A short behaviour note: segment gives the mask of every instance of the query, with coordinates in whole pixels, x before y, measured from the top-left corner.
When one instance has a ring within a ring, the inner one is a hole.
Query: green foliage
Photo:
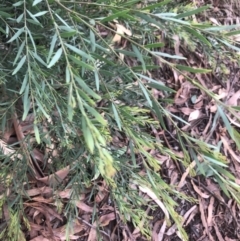
[[[59,156],[51,156],[51,173],[70,165],[70,177],[65,187],[71,187],[78,194],[102,175],[112,190],[112,196],[115,201],[124,221],[132,221],[136,227],[145,217],[142,208],[148,202],[139,196],[138,185],[148,186],[164,204],[172,219],[176,224],[182,236],[186,241],[187,237],[181,225],[181,218],[174,210],[176,203],[171,196],[188,199],[165,182],[159,174],[161,166],[156,158],[150,154],[149,150],[154,150],[169,156],[174,160],[183,162],[183,166],[188,166],[192,160],[196,160],[200,174],[214,176],[227,195],[231,195],[239,201],[238,187],[223,177],[227,176],[232,181],[232,175],[225,170],[226,164],[222,156],[213,154],[211,147],[187,135],[177,126],[176,122],[186,123],[185,121],[167,111],[165,102],[155,98],[151,91],[156,89],[164,93],[165,97],[171,99],[175,90],[167,86],[162,82],[148,76],[147,71],[158,69],[157,59],[164,66],[182,73],[195,85],[222,105],[211,92],[189,77],[186,73],[209,73],[210,69],[193,68],[184,65],[185,57],[160,51],[164,45],[174,46],[174,35],[179,36],[180,42],[186,44],[190,52],[199,47],[211,58],[215,47],[218,51],[221,47],[237,48],[227,40],[226,31],[235,27],[213,27],[207,23],[197,23],[192,20],[192,15],[205,11],[208,7],[196,8],[192,6],[182,6],[178,8],[171,0],[139,6],[138,1],[95,1],[91,2],[24,0],[10,5],[8,1],[1,1],[0,10],[0,39],[3,44],[0,63],[0,83],[1,103],[0,107],[2,132],[6,130],[7,123],[15,109],[23,121],[31,114],[34,115],[34,132],[36,140],[32,143],[29,136],[25,138],[30,150],[36,146],[46,148],[54,143],[52,136],[58,142]],[[24,152],[20,148],[19,153],[25,157],[21,161],[13,162],[5,155],[1,164],[1,177],[8,173],[15,177],[11,184],[16,188],[27,182],[29,170]],[[167,117],[176,130],[179,142],[184,154],[183,160],[165,146],[150,133],[152,127],[166,130],[165,121]],[[20,240],[21,233],[18,221],[18,204],[13,209],[6,236]],[[230,134],[234,138],[233,130],[221,107],[219,107],[219,113]],[[121,36],[121,41],[128,41],[124,49],[112,40],[117,33]],[[117,31],[117,25],[124,26],[132,33],[128,35]],[[114,136],[121,140],[124,146],[120,147],[114,144]],[[141,231],[146,235],[150,235],[147,228]],[[159,31],[166,36],[166,40],[161,39]],[[205,162],[198,161],[199,155]],[[68,205],[65,210],[72,212]],[[153,209],[157,207],[151,203]],[[145,173],[142,177],[139,172]]]

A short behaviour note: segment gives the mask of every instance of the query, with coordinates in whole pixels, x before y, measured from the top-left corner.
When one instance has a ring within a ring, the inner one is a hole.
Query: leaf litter
[[[29,168],[35,175],[35,179],[29,185],[25,192],[20,194],[26,196],[26,200],[23,204],[24,212],[28,222],[24,230],[26,239],[31,241],[66,240],[68,233],[70,240],[83,240],[92,241],[97,240],[99,235],[105,240],[146,240],[141,234],[141,226],[135,229],[128,223],[123,225],[120,215],[109,195],[110,189],[103,180],[93,181],[84,192],[78,195],[74,195],[72,188],[66,188],[58,191],[57,186],[68,184],[69,178],[70,166],[65,167],[50,175],[46,175],[47,171],[44,166],[46,156],[53,158],[61,155],[57,150],[55,144],[59,141],[53,139],[53,145],[46,148],[45,153],[39,148],[34,148],[32,152],[27,155]],[[204,165],[202,153],[196,153],[194,160],[185,167],[183,163],[178,164],[168,156],[153,150],[149,150],[161,164],[160,174],[172,185],[177,186],[179,192],[191,196],[195,202],[182,201],[178,203],[177,212],[182,215],[181,225],[186,229],[191,240],[223,240],[228,241],[239,240],[239,203],[228,194],[232,189],[232,185],[225,192],[221,189],[224,182],[219,176],[214,176],[214,169],[209,168],[208,164]],[[190,124],[180,127],[194,137],[220,146],[228,159],[229,169],[238,179],[232,180],[233,184],[240,184],[240,167],[239,150],[231,139],[227,131],[222,129],[222,120],[211,116],[217,114],[217,102],[205,95],[199,88],[188,81],[173,69],[161,73],[166,80],[166,86],[175,86],[176,92],[173,103],[168,105],[167,109]],[[140,196],[146,195],[146,201],[155,203],[159,206],[154,211],[146,209],[146,214],[152,217],[149,221],[152,228],[152,241],[183,240],[177,229],[176,225],[168,226],[169,213],[163,203],[150,188],[137,184]],[[7,146],[18,141],[27,154],[28,149],[25,137],[29,135],[34,136],[33,122],[35,117],[31,114],[22,123],[15,114],[13,118],[13,127],[4,133],[3,138],[0,142],[0,147],[5,155],[10,155],[13,161],[23,157],[13,148]],[[238,106],[238,100],[240,96],[240,90],[234,87],[231,94],[214,76],[203,74],[192,74],[191,78],[196,78],[204,87],[212,90],[220,101],[226,99],[226,104],[230,106]],[[183,159],[186,154],[179,149],[179,143],[174,127],[169,125],[169,131],[159,130],[152,128],[152,132],[156,139],[163,139],[165,145]],[[131,36],[131,32],[121,24],[117,23],[112,25],[116,29],[116,33],[111,41],[120,45],[124,34]],[[63,211],[69,201],[76,205],[79,216],[69,224]],[[204,60],[196,61],[200,57],[196,54],[187,60],[190,67],[204,68],[208,67]],[[185,55],[178,36],[172,36],[175,41],[174,50],[176,55]],[[126,141],[116,135],[112,144],[118,148],[126,147]],[[227,112],[226,117],[234,127],[240,127],[239,120],[232,117],[231,112]],[[198,172],[202,168],[208,177],[198,176],[196,180],[192,175],[196,170],[196,166]],[[215,25],[229,24],[226,19],[222,24],[216,17],[212,16],[208,19]],[[3,211],[3,220],[9,220],[10,214],[5,205]],[[220,12],[219,0],[213,11],[216,16]],[[155,90],[154,94],[156,98],[164,97],[163,93]],[[90,196],[94,186],[96,193],[93,201]],[[122,56],[130,65],[134,61]],[[230,178],[229,172],[225,172],[223,177]],[[108,34],[106,30],[101,30],[103,36]],[[93,215],[97,215],[97,220],[93,221]],[[11,196],[11,190],[9,189],[7,195]],[[210,129],[214,130],[209,137]],[[238,35],[234,39],[238,42]],[[153,79],[155,73],[151,73]],[[54,153],[50,153],[54,147]],[[213,160],[212,156],[207,160]],[[229,73],[228,78],[232,77]]]

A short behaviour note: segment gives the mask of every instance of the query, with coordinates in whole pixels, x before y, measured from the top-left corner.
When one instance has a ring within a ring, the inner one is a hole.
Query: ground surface
[[[239,204],[224,194],[211,176],[204,178],[200,175],[192,178],[189,174],[190,168],[186,168],[180,163],[174,161],[165,156],[155,154],[161,163],[161,169],[159,173],[167,183],[177,186],[177,189],[188,196],[192,197],[192,201],[174,199],[178,204],[176,211],[183,216],[183,226],[189,236],[189,240],[194,241],[235,241],[240,240],[240,227]],[[151,237],[146,237],[140,232],[144,227],[134,228],[132,223],[123,223],[114,202],[111,198],[110,191],[104,181],[100,180],[89,186],[76,202],[78,216],[72,224],[70,231],[70,240],[84,240],[93,241],[100,237],[104,240],[119,240],[126,241],[151,239],[155,241],[176,241],[181,240],[175,226],[165,227],[164,216],[162,209],[156,207],[155,211],[143,206],[146,216],[151,217],[149,221],[152,232]],[[191,126],[181,126],[184,130],[193,136],[215,145],[221,140],[224,144],[223,152],[228,156],[229,169],[237,178],[236,182],[240,185],[240,170],[239,153],[229,137],[224,126],[220,119],[213,123],[216,110],[214,104],[211,99],[177,73],[164,69],[151,72],[151,78],[164,80],[167,85],[177,91],[174,97],[174,102],[165,107],[171,112],[190,122]],[[54,178],[40,178],[38,183],[35,179],[29,185],[28,192],[24,194],[32,199],[23,203],[24,213],[30,221],[30,227],[25,226],[23,217],[23,235],[27,240],[38,241],[58,240],[65,240],[66,225],[67,221],[61,210],[72,198],[71,188],[58,192],[50,187],[54,182]],[[225,101],[237,105],[240,94],[240,73],[238,64],[229,63],[227,59],[221,58],[219,62],[219,68],[224,64],[226,71],[225,76],[219,76],[216,68],[215,72],[210,74],[196,74],[195,78],[205,87],[221,97]],[[236,24],[240,22],[239,12],[234,5],[229,4],[214,0],[213,6],[205,16],[197,16],[212,22],[215,25]],[[152,134],[161,139],[165,145],[179,155],[185,157],[175,136],[173,128],[169,122],[169,132],[163,132],[157,129],[152,129]],[[18,123],[4,136],[9,144],[14,143],[12,139],[15,135],[19,141],[22,135],[26,135],[34,131],[29,127],[33,121],[30,115],[25,122]],[[181,53],[188,58],[189,65],[201,68],[209,68],[208,62],[198,50],[195,55],[187,56],[187,50],[177,45],[172,50],[177,54]],[[69,166],[56,173],[66,182]],[[35,155],[40,161],[44,159],[44,153],[39,149],[35,149]],[[116,136],[115,144],[120,146],[125,144]],[[3,211],[5,219],[11,215],[3,206]],[[92,221],[92,216],[98,216],[98,223]],[[236,129],[240,127],[238,123],[234,122]],[[161,98],[160,93],[156,92],[155,95]],[[194,102],[192,96],[199,100]],[[199,1],[199,6],[205,3]],[[95,192],[93,196],[92,189]]]

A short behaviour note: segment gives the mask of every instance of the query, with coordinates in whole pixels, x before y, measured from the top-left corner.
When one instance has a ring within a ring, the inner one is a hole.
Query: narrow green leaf
[[[221,179],[217,176],[215,176],[216,179],[219,185],[227,197],[230,198],[231,197],[228,190],[226,186]]]
[[[78,101],[81,103],[82,106],[82,103],[81,99],[82,97],[89,105],[93,106],[96,106],[96,102],[92,99],[91,99],[89,95],[85,93],[86,92],[81,89],[79,87],[76,94],[77,94]],[[81,98],[80,97],[81,95]]]
[[[101,96],[100,96],[93,91],[80,77],[76,76],[74,76],[75,79],[78,83],[83,89],[84,90],[90,95],[96,99],[100,100],[101,98]]]
[[[157,43],[153,43],[144,45],[144,48],[159,48],[164,47],[165,44],[161,42]]]
[[[33,15],[34,17],[38,17],[46,14],[47,13],[49,12],[47,11],[42,11],[40,12],[39,12]]]
[[[189,123],[180,117],[172,113],[167,111],[166,113],[169,115],[170,115],[176,119],[180,121],[186,125],[191,125]]]
[[[19,6],[20,6],[25,2],[23,1],[19,1],[13,4],[12,5],[16,7]]]
[[[226,36],[230,36],[239,35],[240,34],[240,30],[236,30],[229,32],[224,35]]]
[[[56,32],[52,38],[51,45],[50,43],[50,48],[47,60],[47,62],[48,64],[53,53],[54,48],[56,44],[57,38],[57,34]]]
[[[142,78],[151,82],[152,83],[147,83],[147,85],[152,86],[154,88],[155,88],[165,91],[173,92],[175,93],[176,91],[166,86],[165,85],[164,83],[159,80],[157,81],[158,80],[153,80],[153,79],[147,76],[140,74],[138,74],[136,75]]]
[[[101,21],[102,23],[107,22],[113,21],[112,20],[117,18],[118,17],[122,16],[124,14],[129,12],[130,11],[128,8],[127,10],[119,11],[116,13],[102,19]]]
[[[27,11],[29,15],[32,19],[34,21],[39,24],[40,24],[40,23],[36,17],[28,10]]]
[[[214,168],[216,170],[220,173],[219,174],[223,175],[231,180],[235,181],[236,179],[230,172],[218,165],[215,165]]]
[[[32,36],[31,31],[30,32],[28,28],[27,27],[27,31],[31,41],[34,48],[34,51],[37,52],[37,51],[36,47],[35,42]]]
[[[25,39],[20,46],[18,50],[18,52],[13,63],[13,67],[15,65],[19,58],[22,52],[26,42],[25,43]]]
[[[143,85],[143,84],[139,82],[140,88],[141,88],[144,95],[150,106],[151,108],[152,106],[152,102],[148,93],[146,89]]]
[[[114,103],[112,103],[112,107],[115,119],[116,122],[120,131],[122,131],[121,122],[120,118],[119,117],[118,112],[116,108]]]
[[[28,82],[28,74],[26,73],[22,84],[21,88],[19,92],[20,96],[25,90],[26,86]]]
[[[163,25],[158,21],[153,18],[151,18],[148,14],[144,14],[139,12],[134,13],[137,15],[135,16],[138,16],[143,19],[148,23],[152,23],[161,28],[162,29],[164,29],[164,25]]]
[[[20,14],[16,20],[17,23],[20,23],[23,18],[24,14],[22,14],[24,13]]]
[[[15,75],[21,68],[25,62],[26,60],[26,54],[20,61],[17,66],[14,70],[12,74],[13,75]]]
[[[93,108],[86,104],[84,104],[84,106],[96,119],[96,120],[104,126],[108,125],[107,124],[107,121],[103,118],[101,114],[99,114],[95,108]]]
[[[172,92],[176,92],[176,91],[166,86],[159,83],[147,83],[148,86],[154,89],[159,89],[157,90]]]
[[[35,99],[37,103],[39,108],[47,119],[51,118],[50,117],[46,112],[44,108],[43,107],[43,106],[38,98],[35,97]]]
[[[13,35],[11,39],[6,42],[9,43],[13,41],[19,37],[24,31],[24,27],[22,28],[21,28]]]
[[[67,65],[65,71],[66,81],[67,85],[70,81],[70,71]]]
[[[218,38],[217,39],[217,40],[223,43],[227,46],[233,49],[233,50],[237,50],[236,51],[240,52],[240,48],[229,43],[229,42],[222,40]]]
[[[202,155],[203,158],[211,163],[221,166],[225,167],[229,167],[228,166],[227,164],[220,162],[222,161],[216,160],[212,155],[212,158],[209,154],[209,156],[205,155]]]
[[[37,125],[35,123],[34,126],[34,131],[36,140],[39,145],[41,143],[39,130]]]
[[[133,51],[134,51],[138,59],[142,64],[143,71],[146,72],[146,66],[142,55],[139,50],[136,46],[132,44]]]
[[[63,51],[62,48],[59,48],[56,53],[53,57],[52,59],[47,67],[47,68],[51,68],[60,58],[62,54]]]
[[[176,68],[180,70],[182,70],[193,73],[208,73],[212,71],[213,70],[208,69],[194,68],[188,66],[182,65],[178,65],[180,64],[176,65]]]
[[[137,57],[136,54],[136,53],[124,50],[120,49],[116,49],[115,51],[123,54],[127,56],[136,57]]]
[[[189,11],[184,13],[178,14],[175,18],[179,19],[191,16],[192,15],[194,15],[202,12],[206,10],[211,6],[209,5],[208,5],[201,7],[197,8],[194,10]]]
[[[160,110],[159,106],[157,105],[159,105],[155,99],[153,99],[153,109],[155,112],[157,116],[161,126],[164,130],[167,130],[164,119],[163,118],[163,114]]]
[[[94,61],[94,59],[88,54],[77,48],[76,47],[66,43],[63,44],[66,46],[71,50],[77,54],[87,59]]]
[[[92,52],[95,52],[96,48],[95,34],[94,33],[91,29],[90,31],[90,35],[91,47]]]
[[[38,27],[42,27],[42,25],[38,22],[37,22],[30,18],[26,18],[26,21],[37,26]]]
[[[221,117],[230,136],[234,139],[234,135],[233,130],[229,121],[226,115],[223,111],[222,107],[218,105],[217,108],[218,111],[217,111]]]
[[[201,34],[194,29],[187,26],[183,26],[183,28],[197,38],[200,42],[204,43],[210,47],[211,47],[211,43]]]
[[[158,56],[165,57],[174,59],[178,59],[185,60],[186,58],[182,56],[175,55],[171,55],[166,53],[159,52],[151,51],[151,54],[156,55],[160,55]]]
[[[98,72],[96,69],[94,72],[95,81],[96,85],[96,90],[99,91],[100,86],[100,82]]]
[[[32,6],[34,6],[43,1],[44,0],[34,0]]]
[[[70,27],[65,20],[63,20],[55,11],[55,14],[60,21],[67,27],[70,28]]]
[[[65,32],[61,32],[60,34],[62,38],[68,38],[73,36],[76,35],[77,31],[63,31]]]
[[[88,126],[87,125],[86,121],[84,116],[82,116],[82,129],[84,138],[87,145],[89,149],[90,153],[92,153],[93,155],[94,149],[94,142],[92,134]]]
[[[233,29],[238,28],[240,27],[240,24],[237,24],[233,25],[228,25],[220,26],[210,27],[203,29],[206,31],[218,31],[229,30]]]
[[[155,14],[157,17],[176,17],[177,15],[177,13],[169,12],[163,12]]]
[[[10,18],[11,16],[12,15],[6,12],[0,11],[0,16],[7,17],[5,18]]]
[[[71,55],[69,55],[67,56],[77,64],[80,66],[92,71],[96,70],[95,69],[93,66],[89,65],[86,63],[78,59]]]
[[[160,16],[161,19],[174,22],[185,25],[191,25],[188,21],[184,21],[179,19],[168,17],[162,17]],[[156,17],[158,14],[155,14]]]
[[[68,96],[68,118],[71,123],[72,121],[74,112],[71,100],[72,100],[72,95],[73,95],[72,91],[73,87],[72,89],[72,84],[69,85]]]
[[[35,52],[31,52],[35,59],[37,60],[46,67],[47,67],[47,65],[39,55]]]
[[[23,101],[23,105],[24,111],[22,119],[23,119],[24,121],[27,116],[30,108],[30,104],[29,91],[29,84],[27,84],[24,92]]]
[[[96,48],[97,48],[102,51],[104,51],[104,52],[109,54],[110,53],[110,49],[102,47],[102,46],[96,43]],[[90,40],[84,38],[83,41],[89,44],[91,44]]]
[[[240,150],[240,133],[233,127],[232,126],[234,136],[234,140],[236,145],[238,149],[239,152]]]
[[[142,9],[143,10],[150,10],[155,9],[159,7],[163,6],[172,1],[173,0],[164,0],[166,1],[161,1],[161,2],[150,5]]]

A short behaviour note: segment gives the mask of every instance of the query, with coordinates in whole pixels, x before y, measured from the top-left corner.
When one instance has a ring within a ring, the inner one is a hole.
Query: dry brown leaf
[[[208,88],[205,82],[206,82],[206,81],[205,77],[203,80],[202,75],[203,74],[197,73],[196,76],[199,81],[201,84],[201,85],[207,89],[208,89]],[[205,95],[204,91],[201,91],[203,95]]]
[[[192,184],[195,191],[203,198],[208,199],[210,195],[208,195],[204,193],[197,187],[193,181],[191,181]]]
[[[183,107],[179,109],[181,110],[181,112],[186,115],[189,115],[195,110],[187,107]]]
[[[240,42],[240,34],[235,34],[237,35],[229,36],[230,40],[231,39],[234,41]],[[239,51],[239,53],[240,53],[240,52]]]
[[[72,227],[68,229],[68,233],[70,237],[70,239],[76,234],[84,230],[85,229],[85,225],[79,223],[78,219],[74,220],[71,226]],[[66,240],[66,233],[67,225],[65,225],[61,227],[56,229],[53,229],[53,234],[57,237],[61,239],[59,240]]]
[[[184,225],[184,226],[188,226],[190,224],[191,220],[193,220],[196,214],[197,216],[198,213],[197,206],[195,205],[196,206],[187,219]]]
[[[39,214],[37,213],[42,213],[45,217],[49,217],[50,220],[51,218],[51,220],[56,217],[57,218],[61,221],[63,221],[62,217],[53,209],[55,208],[51,208],[46,205],[43,204],[39,202],[33,202],[29,203],[24,203],[25,206],[28,206],[33,208],[37,210],[39,212],[36,212],[35,216]]]
[[[204,200],[202,200],[199,196],[199,209],[202,223],[208,236],[211,241],[215,241],[212,236],[210,232],[209,231],[205,215],[204,208],[204,203],[203,205]]]
[[[194,109],[201,109],[203,106],[204,101],[203,103],[204,96],[202,95],[201,95],[199,96],[198,96],[194,104]]]
[[[166,221],[164,221],[162,226],[158,234],[158,238],[157,236],[158,239],[155,241],[162,241],[164,236],[167,224]]]
[[[34,165],[32,159],[28,150],[28,147],[24,139],[25,139],[25,137],[21,129],[18,118],[16,111],[14,114],[13,112],[13,118],[12,116],[14,129],[15,130],[17,138],[20,143],[21,148],[22,147],[24,155],[25,155],[27,160],[27,164],[33,172],[36,178],[37,178],[41,177],[42,173],[41,174],[41,169],[37,164],[37,162],[34,163],[37,165]]]
[[[147,187],[145,187],[138,185],[140,190],[144,193],[145,193],[151,198],[152,198],[153,201],[157,203],[160,208],[161,208],[165,215],[168,220],[169,218],[169,214],[163,203],[162,203],[153,191]]]
[[[39,236],[34,238],[29,241],[53,241],[50,239],[48,239],[44,237],[41,235]]]
[[[218,241],[225,241],[222,236],[218,228],[218,227],[217,223],[213,220],[214,225],[213,226],[218,239]]]
[[[38,150],[39,149],[34,148],[31,154],[32,154],[33,158],[35,158],[37,161],[44,162],[44,154]]]
[[[210,112],[212,113],[216,113],[217,109],[217,105],[215,104],[214,104],[210,106]]]
[[[91,229],[89,233],[88,240],[86,241],[96,241],[97,239],[97,229],[96,231],[97,225],[99,226],[102,227],[108,225],[110,221],[114,220],[116,219],[115,214],[116,213],[112,212],[111,213],[101,216],[99,220],[98,224],[96,223],[98,222],[94,222],[94,224],[93,224]]]
[[[225,137],[221,136],[221,139],[225,148],[227,149],[229,153],[234,159],[235,160],[240,163],[240,159],[238,155],[236,154],[235,153],[230,146],[228,141],[227,141]]]
[[[182,226],[186,220],[187,220],[191,213],[193,213],[197,208],[197,206],[195,205],[189,209],[184,215],[182,221]],[[176,232],[177,228],[177,225],[175,224],[171,226],[166,233],[166,235],[170,236],[171,235]]]
[[[93,211],[93,207],[88,206],[88,205],[81,201],[77,201],[76,203],[75,201],[75,204],[78,208],[87,213],[92,213]]]
[[[228,118],[231,124],[236,125],[234,126],[240,127],[240,123],[232,119],[229,114],[226,113],[226,115]]]
[[[227,105],[233,106],[237,106],[238,104],[238,100],[240,96],[240,90],[239,90],[229,99],[228,99],[227,103],[229,104]]]
[[[159,220],[155,222],[153,226],[152,233],[152,240],[154,241],[158,241],[158,234],[157,233],[162,222],[163,221]]]
[[[27,195],[31,197],[34,196],[41,194],[49,194],[53,193],[53,189],[49,187],[42,187],[40,188],[34,188],[26,191]]]
[[[175,54],[179,56],[183,56],[182,52],[181,54],[179,50],[180,44],[180,40],[178,35],[173,35],[172,38],[174,41],[175,39],[174,44]]]
[[[108,225],[110,221],[115,220],[116,217],[114,212],[110,212],[112,213],[109,213],[100,217],[99,222],[100,220],[100,225],[101,227],[106,226]]]
[[[170,185],[175,185],[176,184],[178,179],[179,173],[178,171],[171,170],[171,174],[167,176],[170,176]]]
[[[184,186],[186,177],[187,177],[191,169],[193,169],[195,167],[196,163],[194,160],[188,167],[185,172],[184,172],[178,185],[178,189],[180,189]]]
[[[123,25],[119,24],[114,25],[116,26],[116,33],[113,39],[112,38],[112,43],[120,43],[120,42],[122,38],[122,36],[120,36],[125,34],[129,36],[133,35],[132,34],[131,31],[126,28]]]
[[[218,94],[217,99],[220,99],[218,100],[223,99],[229,95],[228,91],[225,89],[221,88],[218,90]]]
[[[208,226],[213,226],[213,208],[214,202],[215,200],[213,196],[212,198],[211,196],[210,201],[208,208],[208,213],[207,222]]]
[[[190,113],[188,120],[189,122],[197,119],[201,116],[201,114],[200,110],[194,110],[194,111]]]
[[[53,198],[51,198],[47,199],[40,196],[36,197],[33,197],[32,200],[37,202],[44,203],[48,204],[53,202],[54,201]]]
[[[209,18],[210,21],[218,26],[222,25],[217,21],[218,20],[212,17]]]
[[[69,166],[66,167],[56,172],[55,173],[45,177],[41,178],[38,178],[36,179],[50,186],[54,186],[62,182],[64,179],[68,174],[70,169]]]
[[[239,239],[233,239],[226,237],[225,236],[225,241],[239,241]]]

